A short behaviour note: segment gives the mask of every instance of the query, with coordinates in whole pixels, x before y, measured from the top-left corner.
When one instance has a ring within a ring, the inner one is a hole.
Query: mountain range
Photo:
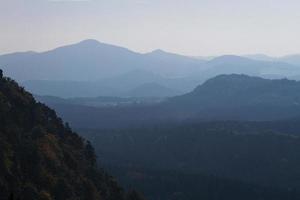
[[[300,63],[300,54],[286,55],[287,56],[278,57],[274,57],[263,54],[253,54],[251,55],[244,55],[244,57],[245,57],[257,60],[267,61],[271,61],[284,62],[295,65],[299,65]]]
[[[203,62],[197,59],[194,59],[183,56],[167,53],[160,50],[145,54],[136,53],[125,48],[107,44],[101,43],[95,40],[86,40],[79,43],[61,47],[45,52],[39,53],[33,52],[17,53],[0,56],[0,64],[7,75],[19,81],[32,80],[74,80],[78,81],[97,80],[123,74],[135,70],[144,70],[160,72],[161,75],[170,76],[184,76],[192,74],[194,70],[198,70],[199,65]]]
[[[243,74],[268,78],[288,78],[298,80],[300,76],[300,69],[299,56],[295,55],[278,58],[273,58],[263,55],[248,55],[242,56],[228,55],[216,57],[209,59],[202,59],[180,55],[159,50],[144,54],[135,52],[122,47],[101,43],[95,40],[85,40],[79,43],[61,47],[41,53],[33,52],[13,53],[0,56],[0,65],[7,75],[19,81],[31,92],[38,95],[46,95],[66,97],[127,96],[133,94],[136,96],[144,96],[131,91],[135,91],[143,85],[147,85],[155,83],[156,87],[151,89],[160,97],[172,95],[175,91],[176,95],[186,93],[192,90],[198,85],[215,76],[223,74]]]

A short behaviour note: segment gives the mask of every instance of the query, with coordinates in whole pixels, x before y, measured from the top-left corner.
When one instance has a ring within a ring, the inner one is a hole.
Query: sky
[[[101,42],[122,46],[137,52],[143,53],[158,49],[185,55],[196,56],[206,56],[230,54],[240,55],[262,53],[274,56],[300,53],[300,0],[295,0],[0,0],[0,54],[22,51],[44,51],[68,44],[76,43],[85,39],[95,39]]]

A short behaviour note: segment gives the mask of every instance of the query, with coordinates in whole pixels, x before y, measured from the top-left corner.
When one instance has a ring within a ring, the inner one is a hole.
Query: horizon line
[[[187,57],[198,59],[209,60],[217,57],[226,56],[237,56],[241,57],[256,56],[264,56],[269,57],[272,59],[278,59],[287,57],[300,55],[300,53],[295,53],[285,54],[278,56],[268,54],[259,52],[260,53],[248,53],[244,54],[232,53],[227,53],[215,55],[189,55],[183,54],[176,52],[168,51],[161,48],[156,48],[152,50],[148,51],[139,51],[133,50],[124,46],[111,43],[103,42],[93,38],[89,38],[91,39],[83,39],[77,42],[74,42],[63,44],[59,46],[54,47],[43,50],[37,51],[39,50],[18,50],[9,52],[1,53],[0,56],[4,56],[8,55],[26,53],[34,53],[39,54],[48,52],[53,51],[57,49],[65,47],[79,44],[83,42],[90,41],[94,41],[99,43],[100,44],[108,45],[113,46],[119,48],[123,48],[135,53],[140,54],[148,54],[156,51],[160,51],[165,52],[170,54],[174,54]]]

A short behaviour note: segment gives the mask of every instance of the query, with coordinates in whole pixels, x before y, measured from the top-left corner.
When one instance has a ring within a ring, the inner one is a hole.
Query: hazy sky
[[[263,53],[277,56],[288,54],[300,53],[300,0],[0,0],[0,54],[17,51],[25,51],[29,50],[42,51],[63,45],[78,42],[85,39],[92,38],[107,43],[123,46],[138,52],[147,52],[158,48],[177,53],[196,56],[201,55],[242,54]]]

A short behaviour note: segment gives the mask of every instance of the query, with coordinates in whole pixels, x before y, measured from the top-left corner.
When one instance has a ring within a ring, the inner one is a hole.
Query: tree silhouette
[[[96,158],[95,151],[93,147],[90,142],[91,141],[87,141],[87,143],[85,147],[85,154],[90,161],[91,161],[91,165],[94,166],[96,163]]]

